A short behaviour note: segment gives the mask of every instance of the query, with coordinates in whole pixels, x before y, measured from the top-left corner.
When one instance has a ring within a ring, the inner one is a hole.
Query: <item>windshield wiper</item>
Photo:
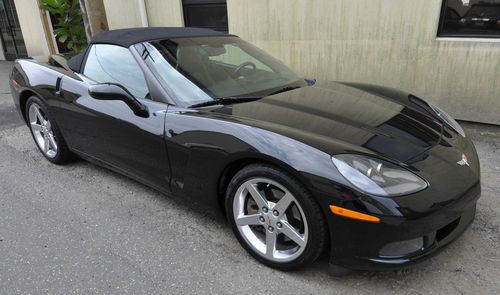
[[[296,89],[302,86],[286,86],[270,93],[265,95],[259,96],[241,96],[227,97],[217,98],[212,100],[191,105],[190,108],[194,108],[210,106],[217,105],[226,105],[230,104],[247,102],[257,100],[269,96]]]
[[[244,97],[227,97],[217,98],[212,100],[199,103],[191,105],[189,108],[194,108],[210,106],[217,105],[225,105],[239,103],[247,102],[257,100],[262,98],[264,96],[248,96]]]
[[[282,88],[281,88],[266,95],[267,96],[269,96],[277,94],[284,92],[293,90],[299,88],[301,88],[301,86],[287,86]]]

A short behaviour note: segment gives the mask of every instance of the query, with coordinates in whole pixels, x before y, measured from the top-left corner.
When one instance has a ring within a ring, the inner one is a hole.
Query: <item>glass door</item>
[[[17,14],[13,0],[0,0],[0,34],[1,40],[3,47],[6,60],[13,60],[20,57],[26,57],[27,53],[22,33],[21,31]]]

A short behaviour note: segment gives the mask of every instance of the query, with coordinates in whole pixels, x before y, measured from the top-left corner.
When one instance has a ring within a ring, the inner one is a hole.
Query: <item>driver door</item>
[[[90,48],[82,74],[74,77],[64,76],[61,85],[61,98],[57,116],[60,127],[66,140],[71,148],[82,154],[140,180],[163,191],[169,191],[170,167],[167,156],[164,133],[167,104],[153,101],[149,93],[147,82],[141,69],[128,48],[105,44],[96,44]],[[107,82],[118,83],[126,88],[143,104],[147,106],[149,113],[147,118],[136,116],[124,102],[117,100],[98,100],[91,97],[88,92],[88,85]]]

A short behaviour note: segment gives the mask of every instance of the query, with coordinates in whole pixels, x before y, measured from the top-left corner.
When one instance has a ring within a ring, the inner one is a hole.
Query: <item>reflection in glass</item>
[[[175,82],[187,79],[196,86],[191,90],[184,87],[183,92],[175,94],[188,103],[193,104],[208,100],[201,97],[198,92],[200,88],[208,97],[217,98],[241,96],[266,95],[278,89],[293,85],[298,87],[305,86],[305,81],[279,61],[256,47],[236,37],[226,36],[222,37],[206,37],[176,38],[165,40],[154,41],[142,44],[136,47],[143,58],[160,77],[166,88],[174,87]],[[172,74],[173,69],[177,74]],[[182,76],[182,78],[173,76]],[[197,93],[188,93],[193,91]]]
[[[444,0],[443,8],[439,33],[438,36],[476,37],[500,37],[500,0]]]
[[[117,83],[124,87],[137,98],[148,98],[149,90],[142,71],[129,50],[129,49],[119,46],[103,44],[97,44],[92,46],[87,58],[83,74],[87,77],[99,83]]]

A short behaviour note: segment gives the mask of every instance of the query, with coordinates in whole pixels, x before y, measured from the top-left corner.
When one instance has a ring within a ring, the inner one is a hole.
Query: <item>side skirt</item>
[[[74,153],[83,159],[91,163],[96,165],[107,169],[127,177],[140,183],[153,189],[158,191],[163,194],[167,195],[169,197],[174,197],[170,191],[153,184],[145,179],[138,176],[113,165],[107,162],[94,157],[82,152],[75,149],[69,149]]]

